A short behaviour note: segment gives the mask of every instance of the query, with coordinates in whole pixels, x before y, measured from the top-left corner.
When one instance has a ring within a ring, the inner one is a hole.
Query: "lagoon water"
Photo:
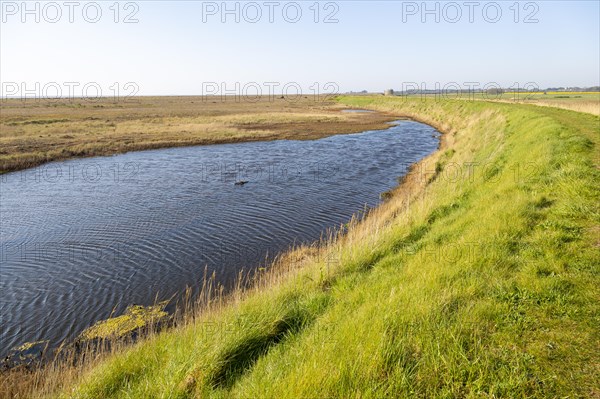
[[[224,284],[232,283],[241,269],[249,270],[258,266],[265,258],[296,244],[318,240],[327,229],[339,227],[357,213],[380,202],[380,194],[396,185],[398,176],[405,174],[408,166],[435,150],[439,140],[438,132],[432,127],[412,121],[398,121],[391,129],[336,136],[312,141],[274,141],[164,149],[52,163],[28,170],[0,176],[0,356],[5,356],[10,348],[27,341],[50,340],[51,346],[75,337],[94,322],[123,312],[129,304],[147,305],[181,292],[186,286],[198,286],[206,270]],[[243,185],[234,185],[238,181],[249,181]]]

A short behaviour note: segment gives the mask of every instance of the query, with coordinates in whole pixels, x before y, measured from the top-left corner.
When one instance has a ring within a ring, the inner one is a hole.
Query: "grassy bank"
[[[284,139],[313,139],[335,134],[385,128],[390,116],[378,114],[357,115],[340,112],[338,106],[328,98],[316,98],[312,96],[279,98],[211,97],[140,97],[118,100],[103,98],[95,100],[85,99],[42,99],[11,100],[3,99],[0,114],[0,173],[28,168],[47,162],[71,158],[110,155],[129,151],[170,147],[248,141]]]
[[[444,131],[442,149],[416,166],[390,199],[361,223],[353,223],[346,234],[319,246],[301,248],[283,257],[252,289],[208,304],[179,328],[156,335],[76,371],[65,366],[42,373],[35,394],[20,386],[22,397],[48,396],[86,398],[175,398],[484,397],[600,397],[600,307],[599,249],[600,221],[599,117],[547,107],[484,102],[417,100],[377,97],[340,97],[341,104],[379,110],[424,121]]]

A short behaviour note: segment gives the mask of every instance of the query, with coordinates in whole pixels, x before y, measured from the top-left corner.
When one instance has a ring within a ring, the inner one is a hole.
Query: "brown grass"
[[[552,92],[547,94],[539,93],[518,94],[512,93],[505,93],[501,98],[493,101],[504,102],[530,104],[547,107],[552,107],[570,110],[578,112],[587,113],[594,115],[600,115],[600,93],[596,92]]]
[[[336,134],[351,133],[387,127],[386,122],[392,121],[396,117],[380,113],[342,113],[339,106],[327,99],[317,99],[313,97],[263,98],[255,102],[243,98],[177,97],[139,97],[128,101],[117,101],[107,98],[93,102],[81,99],[41,100],[3,100],[0,115],[0,173],[29,168],[46,162],[78,157],[110,155],[129,151],[181,146],[284,139],[314,139]]]
[[[536,101],[531,103],[533,104],[543,106],[555,107],[580,112],[587,113],[595,115],[600,115],[600,101],[591,100],[574,102],[575,101],[562,100],[558,100],[542,101]]]

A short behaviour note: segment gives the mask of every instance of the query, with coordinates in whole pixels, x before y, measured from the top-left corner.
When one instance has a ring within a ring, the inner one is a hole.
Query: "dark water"
[[[378,205],[379,194],[395,186],[397,177],[405,173],[407,166],[437,149],[438,132],[430,126],[410,121],[400,121],[388,130],[336,136],[314,141],[279,141],[193,147],[134,152],[121,155],[58,162],[32,169],[0,176],[0,271],[1,357],[11,348],[24,342],[47,339],[54,345],[64,339],[71,339],[96,321],[110,316],[113,309],[119,314],[131,303],[147,305],[201,282],[206,267],[223,283],[231,282],[242,267],[246,270],[255,267],[265,258],[298,243],[317,240],[327,228],[337,227],[368,206]],[[233,184],[241,180],[249,182],[242,186]]]

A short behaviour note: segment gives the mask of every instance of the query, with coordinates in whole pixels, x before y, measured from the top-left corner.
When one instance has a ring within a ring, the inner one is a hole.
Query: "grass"
[[[600,92],[548,92],[516,93],[506,92],[499,96],[487,96],[494,101],[513,102],[553,107],[571,110],[579,112],[589,113],[595,115],[600,115]]]
[[[504,101],[513,101],[522,103],[561,108],[580,112],[589,113],[595,115],[600,115],[600,92],[549,92],[545,93],[504,93],[500,99]]]
[[[103,98],[96,101],[80,99],[43,100],[37,99],[3,99],[0,114],[0,174],[36,166],[46,162],[78,157],[109,155],[130,151],[168,147],[264,140],[287,139],[313,139],[335,134],[387,128],[386,122],[393,120],[389,115],[375,114],[359,115],[339,112],[340,107],[329,99],[312,97],[264,98],[254,102],[246,98],[222,97],[143,97],[116,101],[110,98]]]
[[[281,257],[268,272],[258,276],[251,287],[226,296],[206,296],[196,312],[191,312],[178,326],[74,367],[63,364],[53,365],[22,384],[9,379],[13,397],[106,398],[334,398],[431,397],[499,398],[600,397],[600,267],[600,152],[598,148],[600,120],[597,116],[549,107],[477,101],[443,101],[361,96],[338,98],[342,105],[373,109],[430,123],[444,133],[440,150],[413,167],[400,186],[364,220],[351,222],[346,232],[317,245],[299,248]]]
[[[507,92],[495,94],[464,92],[462,93],[430,94],[412,94],[411,97],[440,99],[447,100],[456,100],[461,99],[467,101],[487,101],[528,104],[566,109],[596,115],[600,115],[600,92]]]

